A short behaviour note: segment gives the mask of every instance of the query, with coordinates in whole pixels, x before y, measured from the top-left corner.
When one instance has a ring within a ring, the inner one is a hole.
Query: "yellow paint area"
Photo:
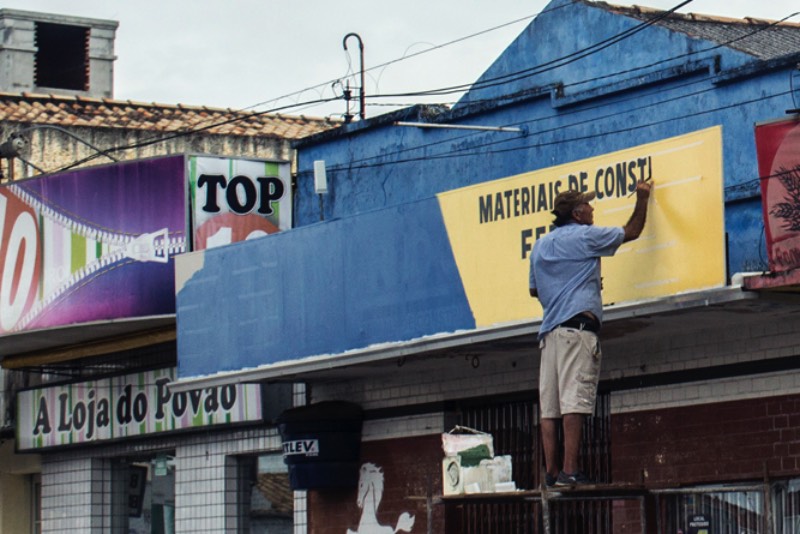
[[[541,317],[542,311],[537,300],[530,297],[528,289],[529,254],[536,238],[549,231],[553,218],[551,213],[553,200],[558,192],[573,189],[596,192],[594,224],[600,226],[624,226],[632,213],[635,202],[635,183],[641,179],[652,179],[654,183],[645,228],[639,239],[622,245],[615,256],[602,260],[603,300],[606,305],[661,297],[725,285],[724,217],[721,127],[708,129],[608,154],[442,193],[438,198],[463,284],[478,327]]]

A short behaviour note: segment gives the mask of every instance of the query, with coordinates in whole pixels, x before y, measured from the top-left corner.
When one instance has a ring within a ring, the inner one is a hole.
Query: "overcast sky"
[[[366,0],[174,0],[6,0],[2,7],[118,21],[115,72],[115,98],[151,102],[265,110],[335,96],[330,83],[359,71],[358,42],[352,38],[347,41],[350,55],[342,47],[343,38],[350,32],[359,33],[365,46],[366,94],[395,94],[473,82],[547,4],[547,0],[405,0],[401,2]],[[780,19],[800,10],[798,0],[694,0],[679,11],[723,16]],[[287,109],[284,113],[324,116],[344,113],[343,101],[328,104]],[[680,0],[643,0],[635,2],[609,2],[622,5],[636,4],[664,9],[680,4]],[[422,100],[396,97],[381,103],[412,104]],[[368,117],[396,108],[368,106]],[[481,34],[446,46],[441,45],[476,34]],[[426,101],[440,101],[454,97],[437,97]],[[789,20],[800,24],[800,15]]]

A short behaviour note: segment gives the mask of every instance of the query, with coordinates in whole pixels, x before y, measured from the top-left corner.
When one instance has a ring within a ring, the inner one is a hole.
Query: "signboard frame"
[[[169,367],[118,375],[106,375],[84,380],[23,389],[16,394],[16,452],[37,452],[70,447],[107,444],[119,441],[154,437],[207,430],[212,427],[250,426],[264,424],[269,407],[265,405],[267,400],[263,384],[230,384],[178,392],[170,391],[169,385],[177,380],[177,367]]]

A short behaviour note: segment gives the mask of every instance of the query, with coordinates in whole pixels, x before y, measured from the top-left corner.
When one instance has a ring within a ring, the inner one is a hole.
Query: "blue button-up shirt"
[[[613,255],[624,241],[624,230],[620,227],[601,227],[572,223],[557,228],[536,241],[530,257],[530,271],[529,278],[530,288],[536,290],[544,311],[544,317],[539,333],[539,339],[565,321],[583,312],[591,312],[602,323],[602,313],[600,257]]]

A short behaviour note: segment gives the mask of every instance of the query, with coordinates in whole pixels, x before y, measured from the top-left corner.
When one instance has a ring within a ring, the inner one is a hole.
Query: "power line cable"
[[[679,59],[696,55],[718,49],[746,39],[780,24],[800,14],[800,12],[796,12],[777,21],[772,22],[748,33],[710,47],[703,49],[691,51],[686,53],[664,59],[648,64],[599,76],[592,78],[565,84],[561,87],[565,88],[577,86],[634,72],[650,68]],[[488,102],[499,100],[507,99],[515,95],[506,94],[491,98],[470,101],[468,105],[479,105]],[[393,96],[414,96],[415,92],[406,94],[398,94]],[[373,95],[381,97],[388,97],[394,95]],[[517,71],[516,74],[522,73],[526,71]]]
[[[716,87],[708,87],[689,93],[680,94],[673,97],[628,108],[623,111],[617,111],[567,124],[558,124],[550,128],[536,131],[534,135],[540,135],[551,132],[560,131],[579,126],[585,126],[589,123],[603,121],[649,108],[660,106],[715,91]],[[441,144],[451,144],[460,140],[479,135],[471,133],[455,137],[451,137],[423,145],[419,145],[402,149],[392,152],[350,161],[348,165],[340,168],[352,168],[352,163],[359,163],[384,158],[403,153],[425,150]],[[533,124],[538,122],[551,121],[566,115],[583,113],[594,109],[607,107],[607,104],[599,104],[585,108],[573,110],[558,116],[537,117],[529,120],[512,123],[505,126],[524,126]],[[705,80],[700,80],[656,90],[646,95],[639,94],[630,96],[616,102],[617,104],[640,99],[644,96],[651,96],[664,92],[673,92],[677,89],[683,88],[705,82]],[[515,142],[519,138],[503,138],[478,145],[455,149],[449,148],[447,154],[451,156],[467,151],[473,151],[477,148]],[[333,166],[328,169],[333,172],[339,170],[340,166]],[[424,159],[437,157],[437,155],[425,155]],[[311,171],[303,171],[298,174],[304,174]]]
[[[779,20],[774,21],[767,25],[758,28],[753,31],[729,40],[704,49],[692,51],[648,64],[609,74],[564,85],[564,87],[569,87],[579,85],[613,77],[623,74],[629,74],[636,71],[650,68],[679,59],[685,58],[716,50],[749,38],[759,33],[766,31],[799,15],[800,12],[795,12]]]
[[[692,2],[694,0],[686,0],[667,11],[661,13],[656,17],[611,37],[564,57],[553,60],[545,65],[561,61],[567,61],[561,65],[557,65],[551,68],[556,68],[570,63],[574,60],[580,59],[614,44],[642,30],[669,15],[678,9]],[[175,134],[164,138],[159,137],[152,140],[152,142],[145,142],[118,148],[113,151],[124,150],[145,146],[177,137],[179,135]],[[200,132],[217,126],[222,125],[239,120],[243,120],[248,117],[236,118],[199,128],[192,129],[182,134],[183,135]],[[529,16],[505,24],[488,30],[447,43],[444,46],[470,38],[519,21],[533,17]],[[277,109],[286,109],[297,106],[283,106],[283,107],[261,112],[257,112],[247,117],[273,112]],[[318,99],[320,100],[305,103],[302,105],[329,102],[337,99]],[[421,93],[408,93],[397,95],[380,95],[381,97],[386,96],[419,96]],[[565,7],[569,4],[565,4],[552,9],[540,11],[539,16],[540,14]],[[371,70],[387,65],[383,64],[372,68]],[[423,52],[421,52],[407,57],[408,59]],[[532,69],[527,69],[516,74],[523,73]],[[400,61],[407,58],[401,58],[392,62]],[[509,75],[505,75],[496,79],[501,79]]]
[[[407,60],[477,37],[539,16],[543,14],[556,11],[569,6],[569,4],[565,4],[542,10],[536,13],[515,19],[511,21],[452,40],[436,46],[379,64],[369,68],[365,69],[365,73],[380,69],[384,69],[389,66],[399,62]],[[244,110],[250,109],[275,102],[288,97],[299,95],[311,89],[322,87],[326,87],[341,80],[341,77],[304,89],[242,108]],[[346,73],[344,77],[349,76]]]
[[[793,17],[800,13],[795,13],[784,18],[750,32],[714,46],[658,61],[647,65],[596,77],[589,80],[576,82],[563,86],[565,87],[582,84],[588,81],[595,81],[624,74],[651,67],[677,59],[711,51],[742,40],[764,31]],[[357,160],[353,163],[379,158],[383,158],[389,155],[411,151],[422,150],[438,144],[449,143],[481,134],[471,133],[441,140],[433,143],[401,149],[391,153],[386,153]],[[546,120],[550,120],[554,117],[539,117],[531,120],[512,123],[504,126],[523,126]],[[694,96],[716,89],[712,87],[686,95],[680,95],[674,98],[661,101],[662,104],[690,96]],[[670,91],[699,83],[705,82],[705,80],[699,80],[676,86],[672,86],[656,91],[656,93]],[[592,109],[606,107],[607,104],[602,103],[560,114],[581,113]],[[637,94],[616,102],[618,103],[641,98],[641,95]],[[594,117],[589,120],[594,121],[612,117],[618,113],[614,113],[599,117]],[[513,142],[513,139],[502,139],[496,143]],[[659,103],[643,105],[639,109],[649,107]],[[633,110],[629,109],[622,113],[628,113]],[[557,128],[571,127],[562,125]],[[502,96],[498,99],[506,98]]]
[[[237,116],[200,127],[194,128],[159,136],[154,136],[148,139],[132,144],[109,148],[101,153],[93,154],[78,162],[74,162],[57,170],[50,172],[62,172],[97,158],[109,152],[118,152],[140,148],[182,137],[195,134],[214,128],[268,114],[273,114],[296,106],[290,105],[285,106],[256,112],[249,113],[244,116]],[[318,99],[320,100],[307,102],[310,103],[316,103],[327,102],[338,99]]]
[[[367,72],[383,68],[398,62],[409,59],[462,42],[535,17],[545,13],[555,11],[568,5],[561,5],[504,23],[433,47],[380,64],[365,70]],[[315,105],[343,99],[341,96],[332,98],[320,98],[290,105],[280,106],[246,115],[246,116],[220,122],[182,132],[181,135],[188,135],[233,122],[279,111],[298,108],[307,109]],[[319,88],[326,87],[341,80],[341,77],[266,101],[242,108],[237,113],[241,113],[268,103],[275,102]],[[130,145],[109,149],[113,151],[118,151],[138,148],[142,146],[146,146],[178,137],[174,134],[166,137],[154,136],[149,140],[144,141],[140,144]],[[61,172],[95,159],[95,155],[89,157],[52,172]],[[349,68],[348,73],[353,70]]]
[[[463,84],[425,91],[396,94],[380,95],[385,97],[414,96],[425,96],[451,94],[460,92],[468,89],[473,90],[478,90],[514,82],[564,66],[599,52],[632,36],[666,18],[677,10],[692,2],[694,0],[686,0],[667,11],[661,12],[656,16],[612,36],[562,57],[556,58],[530,68],[471,83]]]
[[[278,111],[295,108],[299,105],[308,106],[338,100],[338,98],[324,98],[306,102],[301,104],[289,105],[262,111],[252,113],[222,121],[212,123],[205,126],[189,129],[164,136],[155,136],[148,140],[133,144],[114,148],[112,151],[119,151],[137,148],[176,138],[201,132],[212,128],[230,123],[249,119],[263,114],[274,113]],[[654,21],[658,20],[692,1],[688,0],[666,12],[662,12],[660,16],[652,19],[648,19],[648,21],[617,35],[586,48],[578,52],[583,53],[582,57],[586,57],[590,51],[595,54],[598,50],[597,47],[600,46],[606,47],[619,41],[627,36],[632,35],[634,31],[638,32],[645,27],[654,23]],[[95,157],[90,157],[59,170],[65,170],[81,164]],[[575,53],[552,61],[569,60]],[[619,73],[625,73],[644,68],[649,66],[635,68],[624,71],[619,71]],[[652,64],[650,66],[660,63],[673,60],[676,58],[669,58]],[[496,27],[473,35],[478,35],[498,28]],[[413,96],[418,93],[408,93],[400,96]],[[730,41],[733,42],[739,40],[747,36],[743,36]],[[569,63],[558,64],[553,68],[557,68]],[[603,77],[615,76],[619,74],[613,73]],[[749,35],[765,30],[761,28]],[[585,83],[588,81],[581,81],[571,85],[576,85],[581,83]],[[506,24],[511,24],[523,19],[519,19]],[[691,54],[685,54],[682,56],[675,56],[678,58]],[[581,58],[573,57],[573,61]],[[469,38],[468,36],[459,40],[463,40]],[[719,45],[716,47],[711,47],[711,49],[716,48],[723,45]],[[526,71],[518,71],[523,74]],[[527,72],[532,69],[526,69]],[[541,69],[541,66],[536,67]],[[382,96],[389,96],[387,95],[379,95]],[[563,5],[558,7],[564,7]],[[421,52],[414,55],[422,53]]]
[[[517,151],[546,146],[556,145],[578,141],[582,141],[600,136],[619,134],[681,120],[689,120],[698,116],[739,107],[743,105],[759,102],[788,95],[791,91],[785,91],[771,95],[762,96],[746,101],[740,101],[729,105],[698,111],[690,117],[671,117],[652,122],[619,129],[597,132],[592,134],[565,139],[541,142],[514,147],[480,152],[460,153],[453,151],[447,153],[421,156],[417,157],[360,165],[349,165],[333,166],[328,168],[328,172],[334,172],[340,170],[358,170],[389,165],[437,159],[448,159],[456,157],[483,157],[490,155]],[[507,141],[494,141],[477,147],[480,148]],[[311,171],[304,171],[300,174],[306,174]]]

